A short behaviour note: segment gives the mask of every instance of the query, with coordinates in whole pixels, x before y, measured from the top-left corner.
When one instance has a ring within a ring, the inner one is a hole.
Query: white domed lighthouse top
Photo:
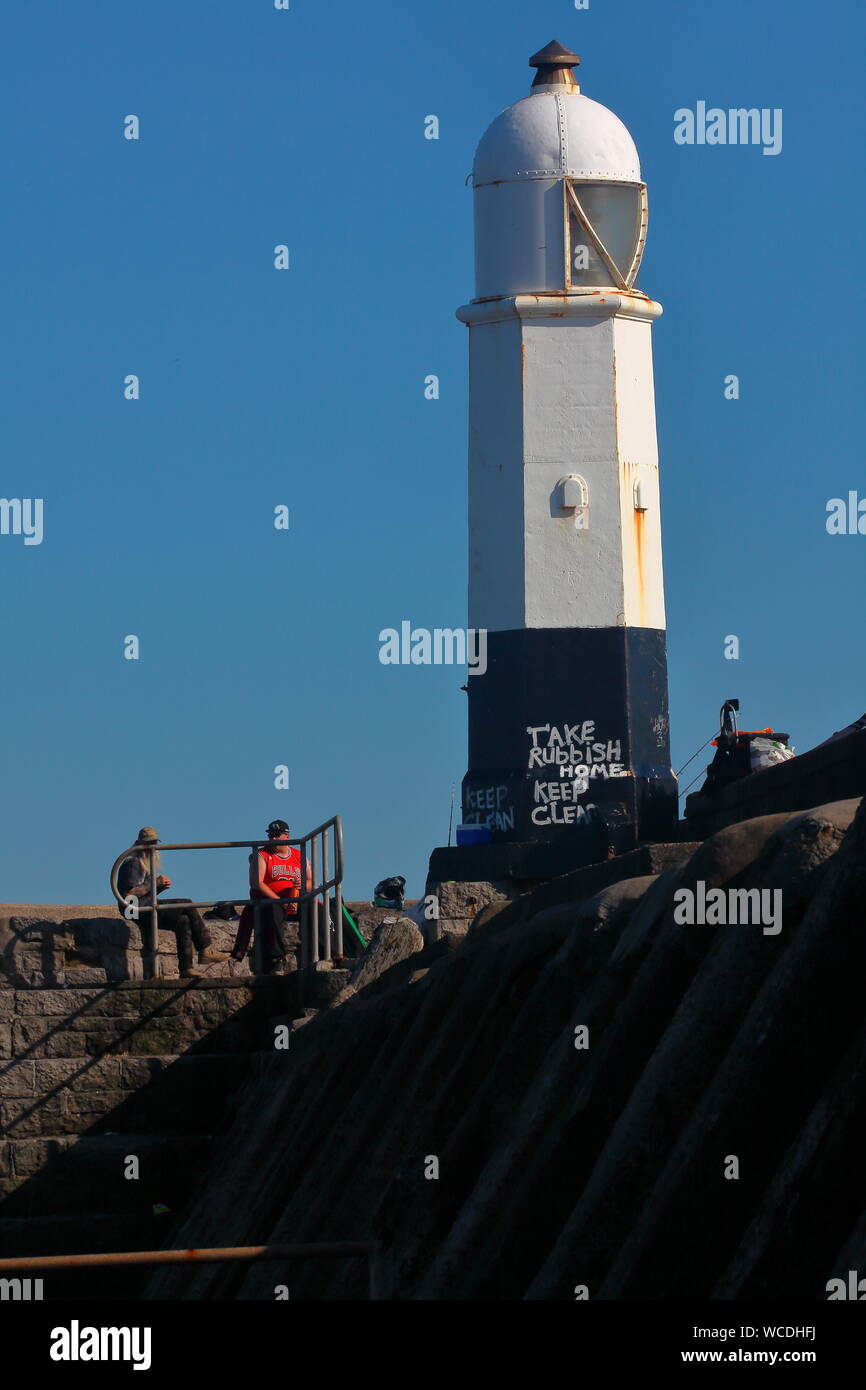
[[[572,70],[581,59],[555,41],[528,60],[538,70],[530,94],[507,108],[490,125],[478,144],[473,169],[476,216],[476,298],[488,298],[511,294],[561,292],[572,286],[626,283],[645,230],[645,193],[636,146],[624,123],[604,105],[581,94]],[[583,257],[584,272],[574,270],[573,251],[563,245],[563,215],[576,202],[581,203],[572,241]],[[619,278],[613,273],[608,252],[622,269]],[[595,222],[599,238],[584,223]]]
[[[639,182],[641,178],[638,153],[627,128],[608,108],[579,93],[559,93],[547,87],[507,108],[491,125],[478,144],[473,171],[474,187],[497,182],[549,176]]]

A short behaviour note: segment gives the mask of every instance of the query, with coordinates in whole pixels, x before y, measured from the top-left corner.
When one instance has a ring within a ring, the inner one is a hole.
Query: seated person
[[[295,952],[298,942],[298,900],[301,883],[301,856],[299,848],[288,845],[290,833],[288,824],[282,820],[274,820],[268,825],[267,834],[272,844],[250,854],[250,896],[257,900],[270,900],[271,907],[256,908],[251,904],[244,906],[231,956],[235,961],[242,961],[248,948],[255,921],[259,922],[263,939],[265,973],[274,973],[288,953],[287,945]],[[313,888],[311,865],[308,860],[306,867],[306,890]],[[283,922],[289,923],[288,939],[283,940]]]
[[[179,972],[182,977],[196,974],[193,963],[193,947],[197,949],[199,965],[228,959],[229,953],[217,950],[211,943],[211,935],[196,908],[181,906],[191,899],[169,899],[161,901],[158,916],[158,926],[176,931]],[[152,905],[151,884],[150,847],[158,844],[158,837],[154,827],[144,826],[139,832],[136,844],[141,850],[123,860],[118,873],[118,891],[124,899],[137,898],[140,910]],[[171,879],[161,874],[157,878],[157,894],[171,886]],[[154,850],[155,867],[160,868],[160,854]],[[126,916],[125,906],[120,906],[121,915]],[[163,906],[163,902],[179,906]]]

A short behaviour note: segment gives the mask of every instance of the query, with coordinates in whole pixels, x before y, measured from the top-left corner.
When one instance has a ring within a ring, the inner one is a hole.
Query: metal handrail
[[[159,905],[155,856],[156,852],[204,849],[246,848],[253,850],[264,846],[299,847],[301,862],[301,886],[298,896],[290,900],[298,906],[301,941],[301,965],[317,964],[320,959],[320,935],[324,961],[331,961],[330,916],[329,891],[333,888],[335,957],[343,958],[342,885],[344,865],[342,824],[340,816],[334,816],[302,837],[279,841],[264,839],[248,841],[133,844],[116,857],[110,872],[110,891],[120,907],[126,909],[129,901],[118,891],[117,880],[121,863],[133,854],[150,854],[150,903],[138,905],[134,921],[146,912],[150,914],[149,947],[142,946],[146,978],[155,978],[158,952],[158,931]],[[233,905],[254,906],[256,953],[259,948],[260,934],[258,930],[261,906],[271,900],[251,897],[246,899],[231,898]],[[201,909],[213,908],[223,899],[201,902],[165,903],[166,908],[179,907]],[[334,838],[334,873],[328,877],[328,833],[332,829]],[[319,836],[322,840],[322,881],[317,883]],[[307,867],[310,863],[314,886],[306,889]],[[322,907],[321,922],[317,909]],[[308,844],[312,852],[311,857],[307,851]]]
[[[27,1257],[0,1259],[0,1274],[87,1268],[189,1264],[237,1261],[255,1262],[306,1257],[336,1259],[367,1256],[368,1262],[370,1300],[378,1299],[378,1264],[381,1248],[377,1242],[354,1241],[262,1246],[204,1248]]]

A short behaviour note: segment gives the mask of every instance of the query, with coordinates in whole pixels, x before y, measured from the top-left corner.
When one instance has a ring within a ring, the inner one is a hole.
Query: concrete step
[[[212,1136],[199,1134],[120,1134],[110,1132],[79,1137],[67,1135],[0,1141],[0,1163],[7,1176],[0,1178],[0,1191],[6,1194],[1,1210],[3,1218],[57,1215],[67,1215],[83,1207],[96,1206],[121,1213],[152,1214],[155,1205],[166,1206],[176,1213],[187,1199],[204,1165]]]

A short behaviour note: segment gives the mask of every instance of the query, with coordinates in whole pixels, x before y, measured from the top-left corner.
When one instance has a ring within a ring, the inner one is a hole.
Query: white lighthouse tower
[[[676,785],[670,762],[658,466],[651,343],[652,324],[663,310],[635,286],[647,227],[647,200],[634,141],[616,114],[581,93],[572,71],[579,57],[553,42],[529,61],[537,70],[530,94],[499,114],[479,142],[473,170],[476,241],[476,298],[457,312],[470,334],[469,518],[470,522],[469,625],[487,631],[487,671],[469,678],[469,766],[463,785],[463,821],[489,827],[493,842],[567,841],[576,864],[630,848],[639,840],[668,837],[676,816]]]

